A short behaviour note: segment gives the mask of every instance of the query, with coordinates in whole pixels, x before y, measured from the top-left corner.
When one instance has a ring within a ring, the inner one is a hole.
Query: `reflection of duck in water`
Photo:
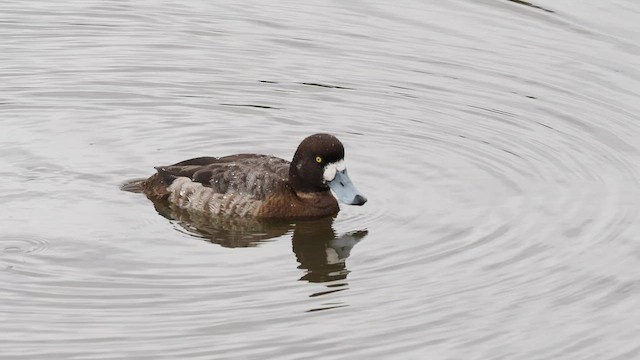
[[[335,280],[346,279],[348,272],[345,261],[350,255],[351,249],[368,234],[366,230],[354,231],[337,236],[332,226],[333,218],[327,218],[297,224],[292,237],[292,245],[301,269],[306,269],[307,273],[300,279],[312,282],[326,282]]]
[[[260,242],[279,237],[292,231],[292,247],[297,259],[300,264],[298,268],[308,270],[301,280],[312,282],[324,282],[345,279],[348,273],[345,261],[350,255],[351,248],[367,235],[367,230],[361,230],[344,234],[337,236],[333,227],[334,217],[329,217],[313,220],[301,220],[294,222],[277,221],[260,219],[254,217],[220,216],[213,217],[187,211],[166,201],[157,200],[153,202],[159,214],[171,220],[175,221],[188,232],[213,243],[226,247],[248,247],[255,246]]]
[[[338,214],[339,207],[330,190],[334,191],[340,201],[352,205],[363,205],[367,200],[350,181],[344,162],[344,149],[342,143],[330,134],[315,134],[304,139],[298,147],[291,162],[272,156],[252,154],[245,154],[220,157],[202,157],[183,161],[170,166],[156,167],[157,173],[145,180],[133,182],[124,186],[123,190],[143,192],[152,200],[164,200],[184,210],[209,215],[230,215],[251,216],[264,219],[284,219],[317,218]]]

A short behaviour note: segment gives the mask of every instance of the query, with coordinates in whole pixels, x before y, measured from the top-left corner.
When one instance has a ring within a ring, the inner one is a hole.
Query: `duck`
[[[213,216],[229,215],[267,219],[291,219],[334,217],[340,210],[338,200],[344,204],[360,206],[367,202],[367,198],[357,189],[348,176],[344,158],[344,146],[335,136],[325,133],[319,133],[306,137],[298,146],[291,161],[270,155],[254,154],[239,154],[220,157],[199,157],[179,162],[172,165],[155,167],[156,173],[137,184],[138,190],[146,195],[151,201],[165,201],[177,209]]]

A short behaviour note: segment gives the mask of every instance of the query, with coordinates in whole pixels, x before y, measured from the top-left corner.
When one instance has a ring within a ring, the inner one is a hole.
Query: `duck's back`
[[[287,181],[290,163],[283,159],[271,156],[252,154],[242,154],[223,157],[206,157],[196,158],[180,162],[173,165],[156,167],[157,172],[143,184],[144,192],[150,197],[158,199],[166,198],[172,203],[184,209],[200,211],[216,214],[250,215],[256,213],[264,200],[271,195],[284,189]]]

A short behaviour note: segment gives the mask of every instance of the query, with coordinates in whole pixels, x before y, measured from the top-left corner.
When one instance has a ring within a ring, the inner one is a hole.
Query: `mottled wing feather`
[[[158,173],[167,184],[171,184],[177,177],[186,177],[191,178],[193,174],[202,168],[202,166],[212,164],[220,161],[220,158],[214,157],[200,157],[179,162],[169,166],[163,166],[155,167]]]
[[[167,184],[171,184],[177,177],[186,177],[191,178],[195,172],[202,168],[199,166],[189,165],[181,166],[172,165],[170,166],[165,166],[155,167],[158,173]]]
[[[187,160],[173,165],[157,168],[159,174],[170,183],[177,177],[187,177],[196,182],[213,189],[216,193],[225,194],[233,193],[250,196],[263,201],[268,194],[285,182],[288,177],[289,162],[280,158],[264,155],[242,154],[218,158],[212,157],[205,157]]]
[[[179,162],[173,165],[175,166],[190,165],[201,165],[199,166],[215,163],[220,161],[220,158],[216,157],[197,157],[199,158],[195,158]]]

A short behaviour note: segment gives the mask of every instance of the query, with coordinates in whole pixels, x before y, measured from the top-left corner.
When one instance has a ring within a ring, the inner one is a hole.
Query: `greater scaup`
[[[317,218],[338,214],[339,206],[329,190],[333,190],[340,201],[350,205],[363,205],[367,200],[354,186],[348,176],[344,161],[344,147],[337,138],[329,134],[315,134],[304,139],[298,147],[291,162],[273,156],[253,154],[243,154],[220,157],[201,157],[183,161],[173,165],[156,167],[157,173],[137,185],[151,200],[166,200],[171,204],[185,210],[202,212],[206,214],[252,216],[259,218],[286,219],[291,218]]]

